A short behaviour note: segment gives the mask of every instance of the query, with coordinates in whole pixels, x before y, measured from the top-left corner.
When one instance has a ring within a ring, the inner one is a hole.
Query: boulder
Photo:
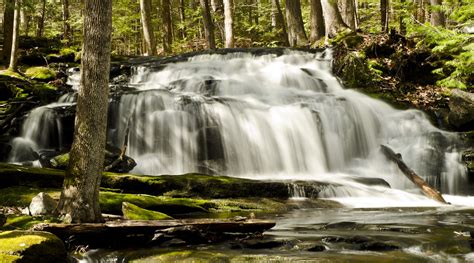
[[[448,120],[450,125],[461,131],[470,130],[474,127],[474,94],[469,92],[462,91],[458,89],[452,91],[450,99],[449,106],[450,112],[448,116]]]
[[[326,250],[326,247],[324,245],[320,244],[317,244],[313,246],[306,251],[315,252],[321,252]]]
[[[0,227],[4,225],[6,222],[7,218],[4,214],[0,214]]]
[[[57,206],[57,204],[55,200],[50,196],[47,193],[41,192],[33,198],[29,206],[29,208],[31,215],[35,216],[40,215],[45,215],[52,214],[55,210]]]
[[[145,209],[141,208],[140,207],[133,204],[127,202],[123,202],[122,205],[122,212],[124,216],[125,219],[132,220],[158,220],[173,219],[173,218],[163,213],[158,212]]]
[[[40,262],[38,263],[47,262],[67,262],[67,252],[64,243],[56,236],[48,232],[34,231],[7,231],[0,233],[0,262]]]
[[[468,173],[468,175],[474,179],[474,149],[469,149],[471,150],[467,150],[462,153],[462,160],[466,165]]]

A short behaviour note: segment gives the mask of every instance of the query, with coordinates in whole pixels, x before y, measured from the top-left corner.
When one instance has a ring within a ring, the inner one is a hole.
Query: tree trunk
[[[69,45],[71,41],[71,30],[69,18],[70,17],[69,6],[69,0],[62,0],[62,5],[63,25],[63,38],[66,42],[68,46]]]
[[[301,12],[300,0],[286,0],[286,15],[288,28],[289,42],[291,47],[300,46],[304,46],[308,44],[308,40],[305,33]]]
[[[155,55],[156,53],[156,44],[154,34],[152,29],[151,12],[152,8],[151,4],[151,0],[140,0],[140,6],[141,20],[142,26],[145,45],[144,51],[145,55]]]
[[[283,13],[282,13],[279,0],[272,0],[272,23],[274,23],[274,26],[276,30],[278,30],[279,34],[279,38],[283,46],[289,46],[288,37],[288,36],[284,19]]]
[[[431,8],[431,23],[434,27],[435,26],[445,27],[445,17],[443,11],[441,10],[442,6],[442,0],[430,0]]]
[[[168,54],[172,52],[172,26],[171,7],[170,0],[162,0],[162,9],[163,29],[163,44],[164,52]]]
[[[389,0],[380,0],[380,8],[381,20],[381,24],[382,32],[387,33],[389,28],[388,27],[389,19],[388,10]]]
[[[225,0],[223,1],[224,7],[224,14],[225,34],[225,47],[228,48],[233,48],[234,46],[233,22],[233,1],[231,0]]]
[[[342,0],[341,3],[341,13],[343,21],[354,31],[357,29],[356,11],[355,2],[354,0]]]
[[[401,36],[406,34],[406,25],[405,21],[406,15],[406,9],[405,11],[406,5],[405,6],[406,0],[400,0],[401,6],[402,6],[401,9],[402,9],[400,13],[399,20],[399,26]]]
[[[324,37],[325,33],[325,30],[323,12],[321,2],[321,0],[310,0],[310,8],[311,6],[310,13],[310,43],[314,43],[318,40]]]
[[[348,29],[348,27],[344,22],[338,8],[337,1],[338,0],[321,0],[322,5],[323,7],[325,22],[325,30],[328,37],[333,37],[337,35],[340,31],[344,29]]]
[[[215,46],[214,27],[211,16],[210,11],[209,4],[208,0],[200,0],[200,3],[202,11],[203,22],[204,26],[204,31],[208,50],[209,49],[215,49]]]
[[[40,16],[37,17],[37,26],[36,37],[42,37],[44,32],[44,24],[46,8],[46,0],[42,0],[42,6]]]
[[[13,31],[12,40],[11,53],[9,65],[9,70],[13,71],[17,71],[17,67],[18,51],[19,36],[20,18],[21,0],[15,0],[14,16]]]
[[[76,117],[74,139],[70,154],[70,160],[69,167],[66,173],[58,209],[61,214],[70,216],[73,223],[98,222],[103,221],[99,204],[99,190],[104,159],[104,150],[106,139],[106,132],[108,101],[111,41],[112,21],[112,0],[85,0],[84,25],[83,33],[84,37],[81,71],[81,84],[77,100]]]
[[[3,46],[3,52],[2,57],[8,64],[11,55],[11,51],[14,25],[14,16],[15,4],[15,0],[5,0],[4,3],[4,10],[3,31],[4,35]]]
[[[186,30],[186,13],[185,4],[185,0],[180,0],[180,20],[182,25],[181,29],[181,33],[182,39],[186,39],[187,35]]]

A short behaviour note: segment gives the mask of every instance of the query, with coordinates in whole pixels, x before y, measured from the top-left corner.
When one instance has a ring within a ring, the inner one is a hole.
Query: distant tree
[[[41,6],[39,15],[37,17],[37,24],[36,33],[36,37],[42,37],[44,32],[44,26],[46,11],[46,0],[41,0]]]
[[[164,52],[167,53],[171,53],[172,51],[173,35],[172,36],[173,27],[172,23],[171,6],[170,0],[162,0],[162,4],[161,9],[162,10],[163,30],[164,34],[163,35],[163,44]]]
[[[233,22],[233,1],[231,0],[225,0],[223,1],[224,9],[224,15],[225,35],[225,47],[228,48],[233,48],[234,46]]]
[[[389,0],[380,0],[380,6],[381,22],[381,26],[382,32],[387,33],[389,29],[389,12],[388,14],[389,9],[388,4],[389,6]]]
[[[83,51],[81,67],[81,82],[77,100],[74,139],[70,154],[70,162],[66,173],[58,207],[58,211],[64,215],[69,215],[73,223],[99,222],[103,221],[99,204],[99,190],[103,166],[105,146],[108,102],[111,41],[112,21],[112,0],[84,0],[85,4],[84,8]]]
[[[11,56],[12,41],[14,28],[14,16],[15,4],[15,0],[5,0],[4,2],[4,6],[3,29],[4,36],[3,43],[3,52],[2,56],[4,61],[5,60],[8,64]]]
[[[214,31],[214,27],[210,12],[209,1],[207,0],[200,0],[200,3],[202,11],[202,16],[204,27],[204,31],[206,40],[207,48],[210,49],[216,49]]]
[[[20,18],[21,0],[15,0],[14,14],[13,33],[12,38],[11,53],[9,65],[9,70],[13,71],[17,71],[18,52],[19,36],[20,22]]]
[[[283,14],[281,10],[280,4],[279,0],[272,0],[272,23],[276,30],[278,30],[279,38],[283,46],[289,46],[289,41]]]
[[[66,44],[69,45],[71,41],[71,34],[70,15],[69,4],[69,0],[62,0],[62,8],[63,28],[63,39],[66,40]]]
[[[323,12],[321,2],[321,0],[310,0],[310,43],[314,43],[325,36],[325,28]]]
[[[301,13],[301,7],[300,0],[286,0],[286,13],[288,32],[290,46],[303,46],[308,44],[308,40],[305,33],[303,21]]]
[[[332,37],[336,36],[339,32],[345,29],[348,29],[348,27],[344,22],[340,13],[339,8],[338,10],[337,0],[321,0],[322,6],[323,6],[326,34],[328,37]]]
[[[151,12],[152,8],[151,4],[151,0],[140,0],[140,7],[141,21],[143,33],[144,42],[145,46],[145,55],[155,55],[156,53],[156,45],[151,19]]]
[[[433,26],[438,26],[445,27],[445,19],[444,12],[441,10],[442,6],[442,0],[430,0],[431,8],[431,17],[430,21]],[[474,4],[474,3],[470,3],[473,4]]]

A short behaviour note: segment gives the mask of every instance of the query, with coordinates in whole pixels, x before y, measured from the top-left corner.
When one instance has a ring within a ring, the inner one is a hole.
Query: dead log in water
[[[248,219],[244,218],[240,219],[191,219],[169,220],[125,220],[111,221],[103,223],[68,224],[44,223],[35,225],[32,230],[41,231],[46,231],[54,234],[64,241],[70,246],[85,245],[96,248],[140,246],[161,243],[155,240],[162,239],[163,235],[166,236],[165,240],[176,238],[184,240],[188,243],[207,243],[215,241],[221,241],[230,236],[239,234],[244,235],[248,235],[259,234],[275,226],[275,222],[266,220]]]
[[[420,188],[425,195],[433,199],[442,203],[447,204],[447,203],[440,193],[440,192],[432,187],[412,170],[408,167],[402,159],[402,157],[400,154],[396,154],[392,149],[385,145],[381,145],[381,149],[385,156],[389,159],[396,163],[400,169],[404,174],[407,178]]]

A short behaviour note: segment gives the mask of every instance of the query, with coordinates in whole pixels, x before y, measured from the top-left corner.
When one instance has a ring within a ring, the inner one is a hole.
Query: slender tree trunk
[[[40,16],[38,16],[37,26],[36,37],[42,37],[44,32],[44,24],[46,8],[46,0],[42,0],[42,6]]]
[[[357,29],[356,12],[355,1],[353,0],[344,0],[342,1],[341,2],[341,13],[343,21],[354,31]]]
[[[283,46],[289,46],[289,41],[283,14],[281,10],[280,4],[279,0],[272,0],[272,8],[275,25],[274,26],[279,32],[279,38]]]
[[[85,0],[84,27],[84,36],[81,78],[81,85],[78,95],[74,139],[70,154],[70,163],[66,174],[58,208],[59,212],[64,215],[69,215],[73,223],[99,222],[103,221],[99,204],[99,191],[104,159],[104,151],[106,139],[106,132],[108,101],[111,41],[112,19],[112,0]]]
[[[321,0],[310,0],[310,42],[313,43],[324,37],[325,33],[325,29],[323,12],[321,2]]]
[[[3,31],[4,35],[3,46],[3,52],[2,56],[4,61],[5,60],[8,64],[11,54],[12,40],[13,36],[14,26],[14,16],[15,4],[15,0],[5,0],[4,3],[4,10]]]
[[[145,55],[151,55],[151,56],[156,54],[156,44],[154,34],[152,29],[151,12],[152,8],[151,4],[151,0],[140,0],[140,6],[141,20],[145,45],[144,51]]]
[[[208,49],[215,49],[215,46],[214,27],[211,16],[210,11],[209,4],[208,0],[200,0],[200,4],[202,9],[202,14],[204,27],[204,31]]]
[[[304,28],[301,12],[300,0],[286,0],[286,14],[288,29],[289,40],[290,46],[304,46],[308,44],[308,40]]]
[[[224,9],[224,14],[225,34],[225,47],[228,48],[233,48],[234,46],[233,22],[233,1],[231,0],[225,0],[223,1]]]
[[[323,6],[326,34],[328,37],[332,37],[336,36],[339,32],[345,29],[348,29],[348,27],[344,22],[340,13],[338,9],[337,0],[321,0],[322,6]]]
[[[430,0],[431,8],[431,23],[434,27],[435,26],[445,27],[445,17],[443,11],[441,10],[442,6],[442,0]]]
[[[12,40],[11,53],[9,65],[9,70],[13,71],[17,71],[18,49],[19,37],[20,21],[21,23],[20,18],[21,0],[15,0],[14,17],[14,22]]]
[[[186,17],[185,0],[180,0],[180,20],[182,25],[181,29],[181,33],[182,39],[186,39],[187,35],[186,30]]]
[[[400,0],[400,1],[402,7],[400,12],[399,21],[400,34],[403,35],[407,34],[406,33],[406,26],[405,21],[404,21],[406,17],[406,12],[408,12],[404,9],[406,8],[405,6],[406,0]]]
[[[424,0],[415,0],[415,5],[416,7],[415,12],[415,16],[417,20],[421,23],[424,23],[425,21],[425,13],[424,4]]]
[[[69,45],[71,41],[71,28],[69,19],[70,15],[69,8],[69,0],[62,0],[62,5],[63,25],[63,39],[67,41],[65,42]]]
[[[381,20],[381,24],[382,32],[387,33],[388,33],[389,27],[388,28],[389,19],[388,10],[389,10],[388,6],[389,4],[389,0],[380,0],[380,8]]]
[[[163,37],[163,44],[164,52],[168,54],[172,52],[172,26],[171,7],[170,0],[162,0],[162,9],[163,29],[164,34]]]
[[[211,0],[211,7],[214,14],[213,18],[215,27],[217,27],[218,32],[219,34],[219,38],[221,42],[225,42],[225,36],[226,32],[225,31],[225,22],[224,5],[223,0]]]

